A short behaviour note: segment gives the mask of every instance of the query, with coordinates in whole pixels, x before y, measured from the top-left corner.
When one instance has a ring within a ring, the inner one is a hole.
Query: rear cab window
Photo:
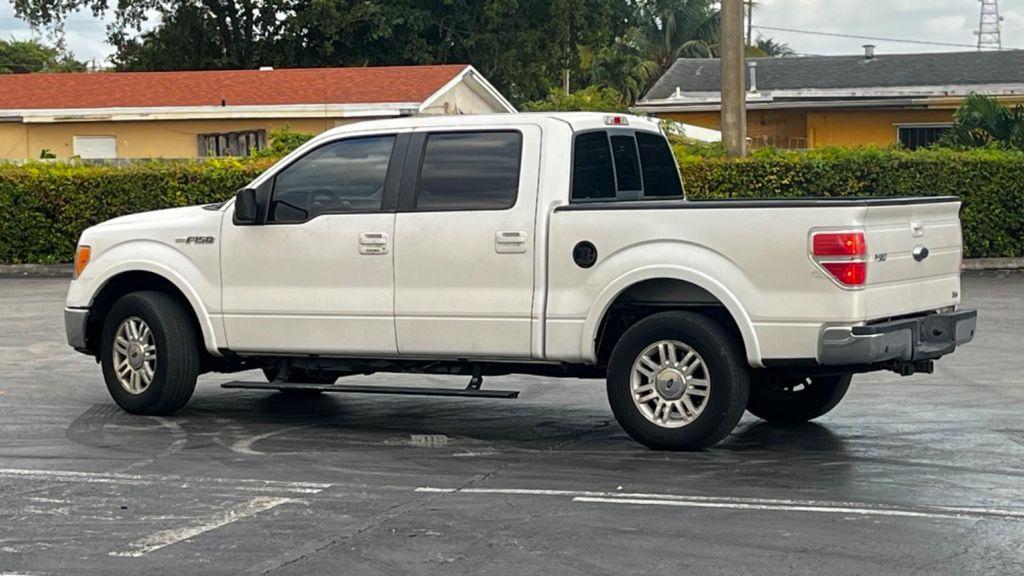
[[[662,135],[649,132],[619,129],[590,131],[579,133],[574,138],[573,153],[571,202],[659,199],[683,198],[684,194],[675,160],[667,141]]]

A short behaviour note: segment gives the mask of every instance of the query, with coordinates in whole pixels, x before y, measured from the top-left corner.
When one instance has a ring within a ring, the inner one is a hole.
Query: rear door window
[[[517,202],[522,136],[517,130],[496,132],[455,132],[433,133],[428,136],[423,155],[415,201],[415,209],[422,211],[474,210],[498,210],[511,208]]]

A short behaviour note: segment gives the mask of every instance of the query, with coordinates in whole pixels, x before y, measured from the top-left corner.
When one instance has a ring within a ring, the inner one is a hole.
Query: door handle
[[[522,231],[498,231],[495,236],[495,248],[497,253],[525,253],[527,250],[527,233]]]
[[[380,255],[388,253],[388,248],[389,236],[385,233],[361,233],[359,239],[359,253],[365,255]]]

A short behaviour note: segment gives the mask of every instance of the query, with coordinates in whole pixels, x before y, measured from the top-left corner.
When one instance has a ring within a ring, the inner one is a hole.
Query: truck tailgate
[[[866,315],[869,320],[916,312],[927,311],[959,303],[962,236],[958,216],[961,202],[936,200],[928,203],[911,203],[891,205],[868,205],[864,217],[868,254],[868,285],[865,296]]]

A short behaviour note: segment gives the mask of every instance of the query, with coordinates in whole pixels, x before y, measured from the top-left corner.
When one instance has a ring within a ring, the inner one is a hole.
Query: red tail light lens
[[[848,286],[861,286],[865,284],[867,267],[866,262],[852,262],[820,262],[821,266],[837,280],[841,283]]]
[[[812,243],[813,254],[818,257],[863,256],[867,254],[865,237],[863,232],[845,232],[841,233],[818,233],[813,236]]]
[[[866,284],[867,268],[867,245],[864,231],[847,231],[845,232],[822,232],[814,233],[811,238],[811,257],[824,272],[829,275],[843,287],[857,288]]]

